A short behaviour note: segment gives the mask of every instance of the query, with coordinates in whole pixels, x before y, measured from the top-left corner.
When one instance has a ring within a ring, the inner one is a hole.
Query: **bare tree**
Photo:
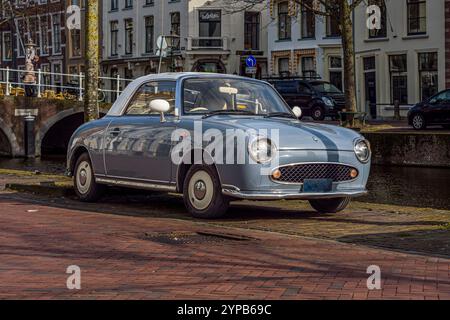
[[[343,51],[344,78],[345,88],[345,94],[347,102],[347,111],[355,112],[357,110],[356,99],[355,69],[354,60],[354,51],[353,24],[352,15],[354,11],[364,0],[314,0],[310,1],[304,0],[290,0],[290,2],[296,4],[296,16],[301,9],[312,12],[316,15],[325,17],[332,16],[338,18],[341,35]],[[226,4],[227,12],[233,12],[244,11],[262,5],[267,8],[269,0],[223,0]]]

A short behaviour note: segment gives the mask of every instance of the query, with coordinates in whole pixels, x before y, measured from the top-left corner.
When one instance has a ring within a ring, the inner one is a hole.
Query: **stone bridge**
[[[0,97],[0,156],[21,157],[26,155],[25,146],[26,141],[25,134],[25,118],[24,114],[28,112],[35,115],[34,129],[35,143],[35,152],[34,156],[57,154],[64,154],[67,148],[68,142],[73,132],[84,122],[83,109],[83,103],[78,101],[51,99],[22,97],[10,96]],[[100,109],[101,115],[105,115],[111,104],[101,104]]]

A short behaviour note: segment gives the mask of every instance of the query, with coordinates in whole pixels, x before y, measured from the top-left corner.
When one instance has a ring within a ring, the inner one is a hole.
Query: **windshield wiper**
[[[266,118],[276,117],[280,117],[291,118],[296,119],[295,115],[292,114],[287,112],[271,112],[273,113],[269,113],[264,116]]]
[[[223,115],[231,114],[250,115],[256,115],[256,114],[250,111],[244,110],[216,110],[207,113],[202,116],[203,119],[216,115],[220,115],[225,114]]]

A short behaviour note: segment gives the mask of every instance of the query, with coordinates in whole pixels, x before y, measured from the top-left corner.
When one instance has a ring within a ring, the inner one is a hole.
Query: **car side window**
[[[170,105],[170,110],[167,114],[172,115],[174,114],[175,106],[175,102],[176,82],[172,81],[154,81],[143,84],[137,91],[134,95],[127,108],[124,115],[158,115],[158,112],[155,112],[150,109],[150,102],[157,99],[162,99],[168,101]]]
[[[278,81],[273,84],[275,84],[275,88],[281,93],[284,94],[288,94],[297,93],[297,81],[286,81],[282,80],[284,81]]]
[[[310,94],[311,92],[310,88],[306,85],[302,83],[299,83],[298,90],[299,93],[304,94]]]

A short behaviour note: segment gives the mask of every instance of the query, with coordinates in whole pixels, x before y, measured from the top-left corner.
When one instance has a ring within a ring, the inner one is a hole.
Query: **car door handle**
[[[111,132],[110,130],[110,135],[113,136],[118,136],[120,132],[120,129],[118,128],[114,128]]]

